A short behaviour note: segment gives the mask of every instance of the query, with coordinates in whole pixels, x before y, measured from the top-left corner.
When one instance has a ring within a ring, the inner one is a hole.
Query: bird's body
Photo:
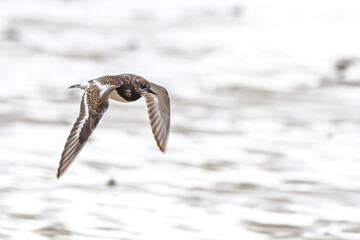
[[[76,121],[71,131],[66,143],[62,154],[57,176],[59,178],[72,162],[96,127],[98,123],[106,111],[109,105],[109,98],[121,102],[133,102],[144,96],[147,105],[150,122],[155,139],[160,150],[164,152],[165,150],[169,132],[170,122],[170,101],[166,89],[150,82],[139,76],[132,74],[122,74],[118,75],[111,75],[105,76],[75,85],[69,87],[85,89],[81,102],[79,117]]]

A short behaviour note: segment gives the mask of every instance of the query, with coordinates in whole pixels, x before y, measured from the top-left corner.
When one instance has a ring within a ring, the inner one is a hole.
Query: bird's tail
[[[72,85],[67,88],[80,88],[81,86],[80,85],[82,84],[75,84],[77,85]]]

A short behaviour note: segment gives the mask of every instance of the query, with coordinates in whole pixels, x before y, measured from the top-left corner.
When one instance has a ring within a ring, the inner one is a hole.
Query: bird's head
[[[143,78],[139,78],[135,80],[135,88],[136,92],[142,95],[149,93],[157,95],[153,90],[151,87],[150,82],[149,82]]]

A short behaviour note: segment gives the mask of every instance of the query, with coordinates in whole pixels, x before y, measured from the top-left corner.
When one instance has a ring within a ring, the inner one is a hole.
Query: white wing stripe
[[[108,90],[109,87],[98,82],[99,81],[94,80],[93,83],[93,84],[99,88],[100,90],[100,97],[102,97],[104,93]]]
[[[58,171],[57,177],[60,177],[73,161],[84,145],[87,140],[94,130],[108,107],[108,102],[109,94],[118,86],[107,86],[103,85],[96,81],[91,81],[91,84],[86,88],[82,98],[79,116],[74,124],[66,143],[61,157],[60,164]],[[92,103],[92,108],[91,112],[87,102],[88,98],[93,100],[93,99],[97,100]],[[97,91],[98,88],[101,91]]]

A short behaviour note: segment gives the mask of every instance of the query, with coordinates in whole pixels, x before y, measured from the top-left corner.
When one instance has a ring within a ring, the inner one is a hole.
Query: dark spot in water
[[[0,234],[0,239],[10,239],[10,236],[2,234]]]
[[[286,180],[285,183],[293,184],[302,185],[314,185],[318,184],[317,182],[305,180]]]
[[[245,190],[251,190],[256,189],[260,186],[254,185],[256,184],[246,183],[238,183],[240,184],[236,184],[236,188],[238,189]]]
[[[334,65],[335,69],[338,71],[345,71],[356,62],[356,58],[346,58],[342,59],[339,59]]]
[[[9,28],[5,30],[3,34],[4,34],[5,39],[9,40],[10,41],[19,41],[20,39],[20,34],[18,30],[14,28]]]
[[[345,228],[343,231],[343,232],[352,233],[358,233],[356,234],[360,233],[360,225],[358,226]]]
[[[303,231],[305,230],[299,227],[282,224],[271,224],[261,223],[250,221],[246,221],[248,222],[244,222],[248,229],[255,232],[268,234],[272,237],[283,238],[288,238],[299,237]]]
[[[107,182],[107,186],[115,186],[116,185],[116,181],[113,179],[111,179]]]
[[[209,171],[218,171],[222,170],[227,169],[234,165],[234,163],[233,162],[225,161],[209,161],[199,166],[202,168]]]
[[[33,220],[37,219],[41,219],[41,217],[37,215],[27,214],[11,214],[9,215],[13,218],[24,219]]]
[[[58,235],[68,236],[72,234],[70,230],[66,229],[63,224],[57,223],[55,223],[46,227],[41,228],[35,231],[38,233],[45,236],[51,237],[60,236]]]
[[[200,187],[193,187],[189,189],[190,191],[207,192],[217,194],[240,194],[245,192],[248,193],[249,191],[253,191],[258,190],[260,186],[254,184],[248,183],[217,183],[213,186],[208,188]]]
[[[181,197],[180,196],[180,201],[188,204],[193,207],[208,207],[214,204],[209,200],[197,195],[187,195],[189,196]]]

